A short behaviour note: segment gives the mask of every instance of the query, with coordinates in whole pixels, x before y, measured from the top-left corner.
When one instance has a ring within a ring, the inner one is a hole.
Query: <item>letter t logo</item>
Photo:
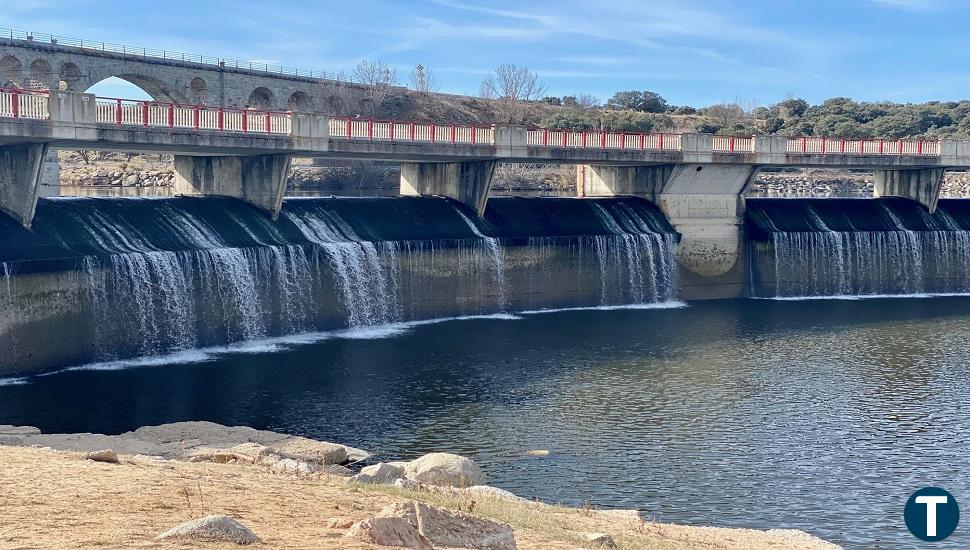
[[[947,496],[942,495],[936,496],[922,495],[915,498],[916,503],[926,505],[926,537],[937,537],[937,513],[936,506],[947,502]]]

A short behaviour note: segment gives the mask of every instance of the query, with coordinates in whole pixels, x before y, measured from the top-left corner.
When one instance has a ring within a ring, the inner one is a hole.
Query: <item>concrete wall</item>
[[[472,161],[457,163],[401,163],[401,184],[400,193],[407,196],[422,195],[426,196],[435,195],[448,197],[459,201],[473,209],[481,216],[484,211],[496,164],[496,161]]]

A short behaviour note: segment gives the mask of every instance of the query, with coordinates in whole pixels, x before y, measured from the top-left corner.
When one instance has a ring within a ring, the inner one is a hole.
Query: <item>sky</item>
[[[734,100],[748,105],[771,104],[793,96],[816,102],[834,96],[903,102],[970,98],[970,2],[959,0],[843,0],[839,1],[725,0],[558,0],[520,1],[452,0],[254,1],[242,0],[139,2],[112,0],[1,0],[0,27],[137,46],[349,74],[362,59],[383,60],[395,68],[403,85],[417,63],[433,70],[443,92],[477,95],[481,81],[499,65],[509,63],[533,70],[554,96],[590,94],[604,101],[619,90],[650,90],[662,94],[671,104],[701,106]],[[140,91],[116,79],[97,85],[96,94],[141,98]]]

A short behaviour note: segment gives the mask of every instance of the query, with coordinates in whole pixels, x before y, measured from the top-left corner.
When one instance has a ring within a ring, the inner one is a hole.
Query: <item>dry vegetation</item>
[[[454,510],[460,509],[513,525],[521,550],[571,550],[581,545],[584,532],[610,532],[623,549],[724,548],[835,548],[798,532],[699,528],[641,522],[632,516],[496,500],[416,491],[405,492],[389,486],[354,485],[340,478],[304,477],[272,473],[256,466],[154,460],[124,456],[120,465],[86,461],[83,455],[32,448],[0,447],[0,511],[0,549],[120,548],[187,548],[226,549],[239,547],[219,543],[155,542],[153,537],[177,524],[208,514],[222,513],[235,517],[265,540],[258,548],[313,549],[348,549],[379,548],[343,538],[344,530],[326,528],[326,519],[337,517],[359,520],[371,517],[388,504],[411,499]]]

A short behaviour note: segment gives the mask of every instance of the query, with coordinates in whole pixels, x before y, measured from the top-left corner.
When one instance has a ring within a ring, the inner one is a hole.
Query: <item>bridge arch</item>
[[[191,96],[190,100],[194,103],[205,103],[207,100],[208,84],[203,78],[195,77],[190,82],[190,86]]]
[[[136,86],[150,96],[153,100],[161,102],[182,103],[189,103],[188,98],[183,94],[167,83],[156,78],[142,75],[132,74],[118,74],[104,77],[97,80],[88,89],[99,83],[103,82],[109,78],[114,77],[124,80]]]
[[[59,77],[58,84],[58,89],[62,91],[76,91],[78,84],[82,77],[81,71],[76,64],[69,62],[61,63],[58,73]]]
[[[23,85],[23,64],[18,58],[11,55],[7,55],[0,58],[0,87],[19,87]]]
[[[29,69],[29,87],[34,88],[39,87],[48,88],[52,88],[55,81],[55,75],[50,64],[46,59],[38,58],[31,62]]]
[[[262,87],[258,87],[250,93],[247,103],[247,107],[259,109],[275,109],[277,102],[275,96],[268,88]]]
[[[297,91],[292,93],[287,101],[286,108],[291,111],[301,111],[308,112],[313,110],[313,101],[310,95],[302,91]]]
[[[344,100],[340,97],[336,95],[331,95],[326,100],[326,113],[331,116],[340,116],[346,114],[346,106]]]

